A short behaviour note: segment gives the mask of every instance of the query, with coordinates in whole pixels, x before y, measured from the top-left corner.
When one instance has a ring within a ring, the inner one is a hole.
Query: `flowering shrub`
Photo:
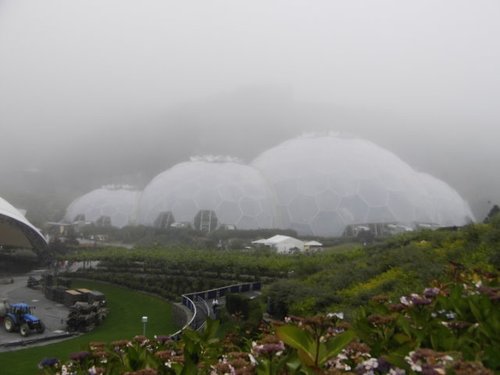
[[[413,293],[394,300],[384,296],[375,296],[366,307],[361,308],[352,324],[344,321],[344,314],[339,312],[309,317],[288,316],[282,321],[262,324],[253,336],[241,330],[235,323],[228,329],[216,321],[208,321],[204,332],[186,331],[178,342],[163,335],[152,339],[138,335],[131,340],[120,340],[109,343],[89,342],[88,350],[72,354],[67,362],[54,358],[46,358],[39,363],[40,374],[84,374],[88,375],[107,374],[259,374],[362,374],[366,375],[385,374],[399,375],[406,374],[465,374],[488,375],[500,370],[500,291],[498,274],[479,270],[467,271],[459,265],[453,263],[450,270],[451,280],[446,283],[437,283],[418,294]]]
[[[493,369],[500,370],[500,320],[498,275],[476,271],[472,273],[462,272],[452,269],[456,279],[452,282],[426,289],[420,294],[412,294],[402,297],[397,301],[392,301],[382,296],[375,298],[367,308],[362,308],[354,324],[359,338],[371,347],[371,353],[377,356],[385,355],[392,363],[403,366],[406,361],[414,372],[422,366],[415,365],[415,355],[425,355],[431,353],[415,351],[420,348],[427,348],[446,353],[455,353],[454,359],[481,362]],[[445,368],[448,364],[441,361],[440,367]]]

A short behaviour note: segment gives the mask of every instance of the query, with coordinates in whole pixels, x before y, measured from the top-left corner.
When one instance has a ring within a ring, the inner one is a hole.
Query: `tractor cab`
[[[31,312],[31,308],[28,304],[24,303],[17,303],[13,304],[10,304],[6,312],[4,319],[4,328],[9,332],[15,331],[19,331],[22,336],[27,336],[33,331],[40,333],[44,332],[45,326],[38,317],[34,316]]]

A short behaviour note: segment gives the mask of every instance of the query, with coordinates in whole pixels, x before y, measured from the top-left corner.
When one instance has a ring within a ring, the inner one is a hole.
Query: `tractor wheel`
[[[21,336],[26,337],[30,334],[30,329],[27,323],[22,323],[20,327],[20,332]]]
[[[40,326],[37,328],[36,332],[40,334],[44,332],[45,331],[45,327],[44,323],[40,322]]]
[[[10,317],[5,317],[4,322],[4,327],[7,332],[11,332],[14,331],[15,325],[13,321]]]

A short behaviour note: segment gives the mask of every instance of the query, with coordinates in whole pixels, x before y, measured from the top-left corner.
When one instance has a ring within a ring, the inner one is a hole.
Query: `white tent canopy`
[[[304,252],[304,242],[295,238],[283,235],[276,235],[267,239],[262,239],[251,242],[254,244],[260,244],[268,246],[276,249],[278,253],[289,253],[293,249],[297,249]]]
[[[9,203],[2,198],[0,198],[0,246],[4,246],[18,248],[37,249],[42,249],[46,247],[47,243],[44,237],[37,228],[32,225],[20,212]]]
[[[309,241],[304,244],[304,245],[310,247],[319,247],[323,246],[322,243],[321,243],[317,241]]]

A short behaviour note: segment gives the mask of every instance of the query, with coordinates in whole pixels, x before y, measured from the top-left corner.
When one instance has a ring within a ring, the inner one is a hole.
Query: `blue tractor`
[[[38,318],[31,314],[31,309],[29,305],[25,303],[17,303],[13,304],[9,304],[6,306],[4,318],[4,327],[7,332],[19,331],[22,336],[28,336],[31,332],[43,333],[45,329],[43,322]]]

